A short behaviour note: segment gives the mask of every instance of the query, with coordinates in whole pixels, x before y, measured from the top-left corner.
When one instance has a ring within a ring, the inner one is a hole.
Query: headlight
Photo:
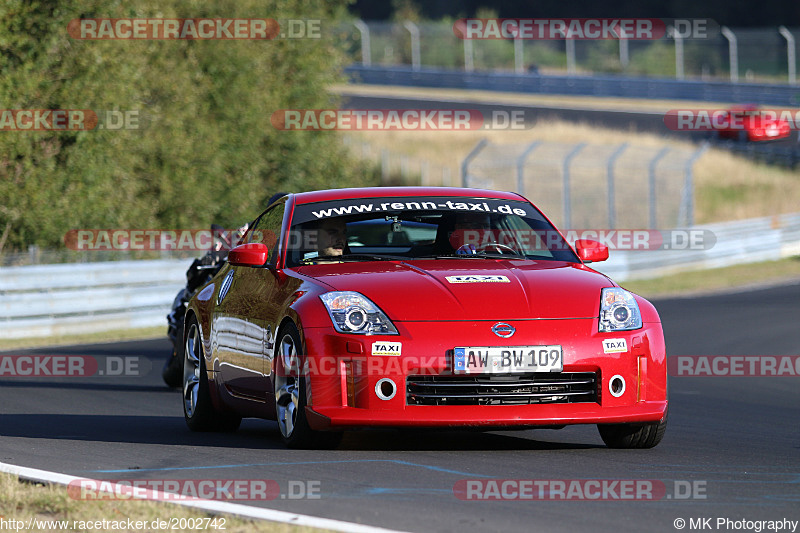
[[[337,291],[323,294],[320,296],[330,315],[336,330],[343,333],[368,334],[398,334],[395,327],[381,309],[360,293],[351,291]]]
[[[599,326],[599,332],[630,330],[638,329],[642,327],[642,321],[640,311],[637,303],[632,294],[620,288],[603,288],[601,294],[601,302]]]

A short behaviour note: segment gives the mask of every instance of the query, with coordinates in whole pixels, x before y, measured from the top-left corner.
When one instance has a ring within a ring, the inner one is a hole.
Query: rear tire
[[[192,316],[186,324],[187,332],[184,351],[183,378],[182,383],[184,413],[187,426],[193,431],[216,431],[233,432],[237,430],[241,422],[241,417],[218,413],[214,408],[211,398],[200,330],[196,319]]]
[[[299,332],[294,324],[290,323],[282,328],[277,337],[279,339],[276,348],[274,374],[274,392],[277,420],[283,441],[288,448],[297,449],[332,449],[338,445],[342,437],[342,432],[324,432],[312,430],[309,425],[305,411],[307,403],[307,379],[301,373],[302,348]]]
[[[183,327],[178,332],[179,335],[170,358],[166,361],[162,370],[162,378],[169,388],[180,388],[182,384],[183,374],[184,351],[183,334]]]
[[[598,424],[598,429],[601,437],[604,442],[609,448],[628,449],[645,449],[655,447],[662,439],[665,432],[668,418],[666,411],[663,418],[660,422],[641,424]]]

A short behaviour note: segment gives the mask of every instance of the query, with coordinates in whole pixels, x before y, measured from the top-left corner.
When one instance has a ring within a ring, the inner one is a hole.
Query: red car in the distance
[[[730,108],[726,113],[724,122],[727,127],[715,129],[715,135],[721,139],[730,139],[742,141],[764,141],[782,139],[790,136],[791,130],[789,123],[781,118],[773,118],[768,116],[756,105],[745,105]]]
[[[193,430],[236,430],[243,416],[277,420],[284,441],[291,447],[326,447],[335,445],[345,429],[377,427],[465,427],[483,429],[559,428],[571,424],[597,424],[603,441],[611,447],[646,448],[657,445],[665,432],[668,406],[665,345],[659,316],[650,302],[625,290],[587,264],[608,258],[608,249],[596,241],[578,240],[574,250],[536,207],[519,194],[475,189],[401,187],[332,190],[289,194],[274,202],[255,220],[243,241],[229,253],[227,265],[191,299],[185,316],[183,394],[186,423]]]

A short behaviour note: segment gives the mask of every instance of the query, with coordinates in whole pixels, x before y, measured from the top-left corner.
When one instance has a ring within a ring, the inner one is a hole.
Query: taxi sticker
[[[402,348],[402,343],[396,342],[395,343],[389,342],[376,342],[372,344],[372,350],[371,352],[373,356],[400,356]]]
[[[509,278],[503,275],[461,275],[457,276],[446,276],[446,280],[450,283],[492,283],[501,282],[505,283],[510,282]]]
[[[603,349],[604,353],[623,353],[628,351],[627,346],[626,339],[621,338],[619,339],[609,339],[603,340]]]

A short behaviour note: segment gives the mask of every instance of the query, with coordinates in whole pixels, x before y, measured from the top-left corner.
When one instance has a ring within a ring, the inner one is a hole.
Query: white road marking
[[[203,510],[214,513],[225,513],[244,517],[325,529],[336,531],[358,533],[402,533],[400,531],[338,520],[317,517],[220,501],[199,499],[194,499],[179,501],[169,500],[165,502]],[[29,480],[65,485],[84,479],[79,477],[53,472],[8,464],[0,462],[0,472],[5,472]],[[161,493],[157,491],[150,491],[154,500],[159,498]]]

